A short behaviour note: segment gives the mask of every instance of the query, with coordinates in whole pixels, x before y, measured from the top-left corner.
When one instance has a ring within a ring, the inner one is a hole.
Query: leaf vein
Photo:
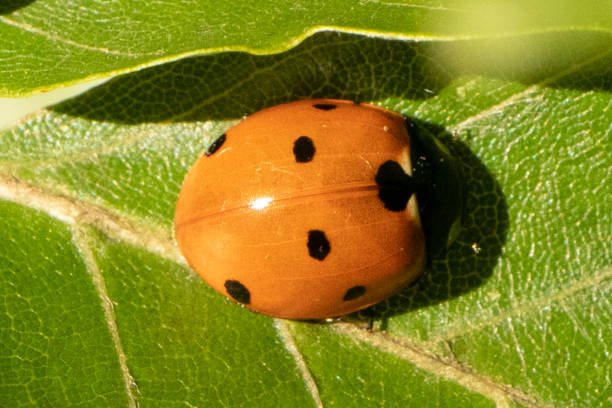
[[[133,392],[135,383],[127,365],[127,357],[122,346],[118,328],[116,323],[112,300],[108,296],[105,282],[89,243],[91,240],[84,227],[77,222],[72,226],[73,236],[73,242],[83,258],[86,266],[91,275],[94,286],[99,297],[104,316],[105,321],[112,340],[113,345],[117,354],[120,370],[122,375],[129,408],[137,408],[138,404],[135,396]]]
[[[0,15],[0,21],[6,24],[26,31],[30,33],[42,36],[51,41],[65,44],[74,47],[84,49],[90,51],[100,52],[105,54],[121,56],[134,58],[147,56],[162,55],[163,50],[150,53],[132,53],[115,50],[103,47],[97,47],[80,43],[70,39],[62,37],[54,33],[47,32],[41,29],[26,23],[16,21]]]
[[[455,134],[476,122],[483,119],[504,112],[510,106],[521,101],[524,98],[537,91],[543,87],[577,71],[581,68],[598,60],[605,58],[607,55],[612,53],[612,47],[585,60],[578,64],[573,65],[539,82],[521,91],[510,96],[504,100],[482,111],[477,114],[467,118],[451,127],[451,129]],[[535,95],[533,99],[540,99],[541,95]]]
[[[333,326],[337,333],[345,336],[356,342],[362,342],[384,352],[390,353],[411,363],[417,367],[431,374],[459,384],[467,389],[485,396],[494,401],[498,407],[505,407],[510,406],[510,400],[527,407],[536,408],[551,408],[551,405],[536,400],[532,397],[518,390],[503,384],[499,384],[484,376],[475,374],[455,361],[445,361],[428,351],[406,341],[392,336],[385,332],[369,332],[349,323],[337,323]]]
[[[286,349],[293,357],[308,390],[318,408],[322,408],[323,406],[316,383],[307,366],[301,353],[297,348],[290,330],[288,321],[280,319],[274,319],[274,325],[281,338]]]
[[[441,335],[431,338],[426,342],[431,344],[443,341],[446,342],[456,337],[461,336],[485,327],[494,326],[511,318],[517,316],[523,316],[530,313],[539,311],[543,308],[550,305],[555,302],[563,303],[563,301],[582,290],[594,287],[612,277],[612,266],[606,268],[602,273],[576,281],[552,295],[541,297],[522,305],[514,305],[505,311],[494,316],[455,331],[449,331]]]

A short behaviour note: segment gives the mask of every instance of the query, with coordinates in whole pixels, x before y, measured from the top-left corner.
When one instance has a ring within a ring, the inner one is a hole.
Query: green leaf
[[[139,1],[101,3],[91,0],[70,4],[60,0],[6,0],[0,7],[0,36],[2,40],[0,94],[14,97],[47,90],[90,79],[106,78],[189,56],[211,54],[226,51],[248,51],[259,55],[287,50],[317,32],[332,30],[393,38],[424,40],[452,40],[507,37],[538,33],[565,32],[612,33],[612,6],[608,0],[584,2],[519,0],[511,2],[480,0],[429,2],[367,0],[305,1],[286,0],[216,1],[190,0],[161,2]]]
[[[610,141],[612,129],[612,45],[609,34],[588,32],[531,34],[524,37],[451,41],[404,41],[328,32],[316,34],[285,53],[259,56],[230,52],[175,61],[121,76],[79,97],[31,115],[0,133],[0,186],[2,234],[0,308],[0,399],[13,405],[162,406],[512,406],[608,406],[612,402],[611,264],[612,222]],[[422,137],[437,135],[459,161],[465,182],[463,229],[455,243],[435,259],[419,283],[367,312],[376,319],[372,333],[357,315],[326,323],[279,321],[252,313],[219,296],[188,269],[173,243],[171,227],[175,201],[188,166],[221,133],[246,114],[284,101],[317,96],[344,98],[376,103],[410,116]]]
[[[2,300],[0,331],[0,401],[6,406],[40,405],[67,406],[79,405],[86,401],[93,406],[125,406],[127,401],[124,382],[109,323],[113,320],[104,314],[102,304],[108,299],[101,299],[96,283],[74,244],[71,228],[43,213],[0,200],[1,227],[0,250],[0,296]]]

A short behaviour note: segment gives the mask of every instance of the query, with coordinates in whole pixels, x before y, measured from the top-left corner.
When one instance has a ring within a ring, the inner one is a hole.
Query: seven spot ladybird
[[[255,311],[272,316],[293,319],[317,319],[343,315],[377,303],[402,289],[421,274],[427,262],[425,239],[417,204],[410,148],[410,139],[404,118],[397,114],[375,106],[342,100],[310,99],[274,106],[251,115],[219,137],[196,162],[187,174],[177,202],[174,224],[176,240],[189,265],[218,292]]]

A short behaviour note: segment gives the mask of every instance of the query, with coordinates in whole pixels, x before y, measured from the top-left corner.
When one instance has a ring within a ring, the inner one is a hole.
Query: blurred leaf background
[[[91,91],[16,119],[0,131],[0,406],[243,406],[604,407],[612,404],[611,254],[612,10],[611,2],[357,1],[122,2],[5,0],[0,6],[0,94],[8,98],[35,95],[96,79],[109,80]],[[213,292],[185,264],[172,239],[171,225],[176,197],[187,168],[214,139],[243,116],[278,103],[309,97],[347,98],[378,104],[411,117],[420,136],[437,136],[459,160],[465,183],[464,227],[456,243],[434,259],[419,283],[367,312],[376,319],[373,333],[366,330],[368,316],[356,315],[325,323],[280,321],[246,311]]]

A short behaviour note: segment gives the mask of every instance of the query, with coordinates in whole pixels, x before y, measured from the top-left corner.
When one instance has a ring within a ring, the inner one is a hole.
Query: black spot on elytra
[[[234,280],[226,280],[224,285],[229,295],[237,301],[244,304],[250,304],[250,293],[248,289],[244,285],[238,281]]]
[[[312,139],[306,136],[300,136],[294,143],[293,151],[295,158],[296,162],[307,162],[311,161],[315,153],[315,148]]]
[[[308,239],[307,246],[311,257],[321,261],[328,255],[331,249],[330,244],[324,232],[319,230],[310,230],[308,233]]]
[[[387,209],[393,211],[403,211],[406,207],[409,200],[416,188],[416,184],[411,176],[407,174],[400,165],[396,161],[388,160],[379,167],[375,180],[379,187],[379,197]]]
[[[357,298],[361,296],[366,292],[366,288],[363,286],[354,286],[347,290],[347,291],[343,298],[343,301],[349,301]]]
[[[224,133],[211,144],[207,150],[205,154],[206,156],[210,156],[216,152],[224,143],[226,140],[226,134]]]
[[[313,107],[320,110],[324,110],[326,111],[335,109],[337,106],[337,105],[329,103],[330,104],[320,103],[318,104],[313,104]]]

